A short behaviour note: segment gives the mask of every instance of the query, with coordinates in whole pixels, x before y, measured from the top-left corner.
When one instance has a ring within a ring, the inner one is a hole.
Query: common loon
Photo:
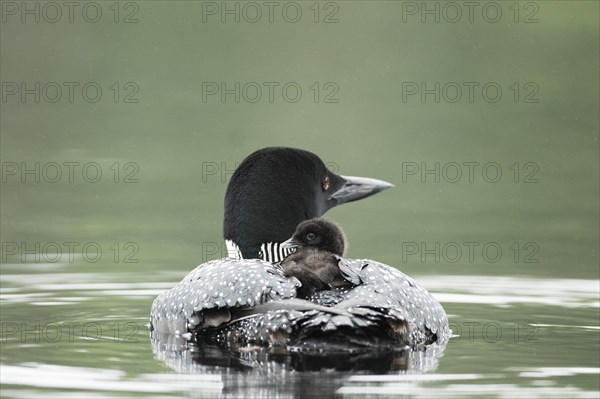
[[[297,281],[286,277],[279,262],[293,251],[286,242],[301,222],[318,217],[334,206],[368,197],[393,185],[377,179],[341,176],[329,171],[319,157],[308,151],[283,147],[268,147],[257,151],[247,157],[235,171],[228,185],[225,197],[224,236],[228,250],[228,258],[210,261],[197,267],[172,289],[159,295],[152,304],[150,322],[151,334],[167,334],[192,340],[215,343],[223,347],[236,348],[252,346],[282,346],[292,350],[317,349],[327,345],[339,347],[420,347],[434,343],[445,344],[450,334],[446,315],[441,305],[411,278],[394,268],[371,260],[353,260],[339,257],[339,269],[347,270],[357,284],[315,292],[308,300],[299,298]]]
[[[340,269],[341,262],[341,258],[347,245],[344,234],[340,227],[328,220],[321,218],[314,218],[299,224],[292,238],[283,243],[283,247],[297,250],[285,258],[280,264],[283,270],[283,275],[289,278],[295,278],[298,282],[296,297],[304,299],[308,299],[317,292],[360,284],[359,270]]]

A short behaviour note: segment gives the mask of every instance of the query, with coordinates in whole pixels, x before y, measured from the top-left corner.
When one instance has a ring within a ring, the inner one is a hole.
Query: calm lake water
[[[600,389],[599,152],[599,2],[591,1],[477,2],[471,15],[464,3],[365,1],[275,3],[272,10],[265,3],[164,1],[122,2],[79,2],[71,11],[60,2],[2,2],[1,45],[1,154],[0,396],[8,398],[154,397],[367,398],[391,397],[432,398],[598,398]],[[447,347],[424,352],[300,354],[260,351],[231,354],[213,348],[151,341],[147,328],[150,305],[157,294],[171,287],[200,262],[226,254],[221,240],[222,202],[227,180],[238,162],[255,149],[270,145],[298,146],[316,153],[336,172],[385,179],[397,187],[371,198],[337,208],[326,215],[343,226],[350,241],[349,257],[374,259],[395,266],[416,279],[445,305],[454,334]]]

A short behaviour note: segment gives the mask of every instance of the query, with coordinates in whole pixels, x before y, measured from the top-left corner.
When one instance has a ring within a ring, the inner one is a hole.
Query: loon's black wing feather
[[[393,267],[369,259],[351,259],[335,256],[339,261],[340,270],[345,279],[355,285],[351,288],[343,288],[317,292],[309,300],[324,306],[328,306],[353,314],[353,323],[375,324],[390,328],[388,332],[397,338],[401,342],[406,342],[410,347],[436,342],[440,344],[447,342],[450,334],[447,317],[443,308],[435,298],[411,278]],[[343,319],[335,315],[327,314],[316,317],[306,323],[307,327],[315,328],[322,327],[334,319],[339,321]]]
[[[359,260],[344,260],[347,262],[362,266],[359,274],[362,284],[348,291],[345,295],[344,301],[335,307],[348,306],[353,308],[357,306],[374,306],[380,309],[390,309],[389,314],[399,320],[403,320],[411,324],[411,329],[418,330],[428,330],[432,333],[437,335],[439,339],[446,339],[449,334],[448,321],[444,310],[440,303],[426,290],[415,282],[412,278],[392,267],[372,260],[363,259]]]
[[[341,256],[334,254],[333,256],[339,261],[338,264],[341,273],[343,277],[354,285],[359,285],[365,282],[361,277],[362,273],[361,274],[362,269],[368,265],[368,263],[358,260],[354,260],[345,258]]]

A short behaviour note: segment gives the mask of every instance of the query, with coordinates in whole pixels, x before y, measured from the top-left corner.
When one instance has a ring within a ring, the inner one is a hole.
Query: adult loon
[[[308,300],[297,298],[297,281],[285,277],[279,262],[293,251],[282,244],[291,237],[300,222],[320,216],[334,206],[367,197],[393,186],[385,181],[367,178],[341,176],[329,171],[319,157],[307,151],[283,147],[269,147],[257,151],[247,157],[235,171],[228,185],[225,197],[224,236],[228,250],[228,258],[210,261],[197,267],[172,289],[159,295],[151,306],[150,327],[153,334],[167,334],[216,343],[221,346],[233,348],[252,346],[282,346],[292,349],[314,349],[329,345],[337,347],[419,347],[433,343],[446,344],[450,333],[446,315],[441,305],[424,289],[398,270],[375,261],[340,258],[340,267],[359,277],[360,285],[315,292]]]
[[[294,278],[298,281],[296,296],[303,299],[309,299],[317,292],[361,284],[359,270],[347,269],[342,268],[348,262],[342,262],[341,258],[347,245],[345,236],[341,228],[331,221],[321,218],[314,218],[299,224],[292,238],[283,243],[283,247],[297,249],[294,253],[287,256],[280,264],[283,271],[283,275],[289,278]]]

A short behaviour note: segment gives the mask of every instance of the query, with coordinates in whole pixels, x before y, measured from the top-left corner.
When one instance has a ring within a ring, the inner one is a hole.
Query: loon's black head
[[[284,247],[290,248],[301,247],[315,248],[321,250],[327,251],[342,257],[347,246],[347,244],[344,233],[340,227],[331,221],[321,218],[314,218],[303,222],[298,225],[291,239],[288,240],[283,243]]]
[[[258,258],[262,243],[281,243],[291,236],[300,222],[320,216],[334,206],[368,197],[394,185],[384,181],[368,178],[341,176],[330,171],[316,154],[303,150],[283,147],[268,147],[256,151],[243,160],[232,176],[226,191],[224,217],[224,238],[233,242],[238,246],[243,258]]]

